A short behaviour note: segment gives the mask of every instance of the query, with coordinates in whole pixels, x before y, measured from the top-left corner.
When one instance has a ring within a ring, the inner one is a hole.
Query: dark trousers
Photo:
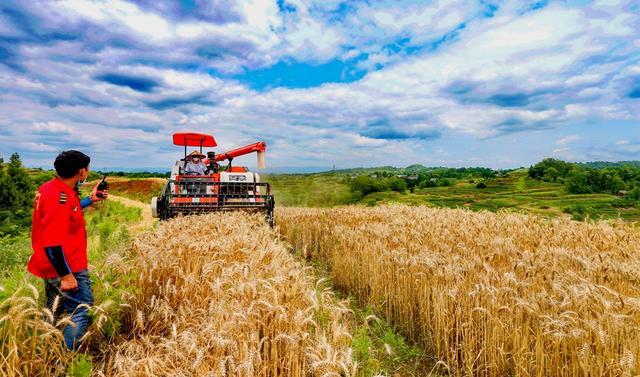
[[[47,306],[54,314],[54,321],[57,322],[64,313],[69,314],[75,326],[69,324],[63,329],[65,344],[68,350],[72,350],[77,349],[80,344],[80,340],[86,332],[90,322],[89,312],[89,308],[93,303],[93,296],[89,274],[87,269],[81,271],[72,273],[78,282],[78,289],[74,291],[60,292],[60,278],[50,279],[44,279]]]

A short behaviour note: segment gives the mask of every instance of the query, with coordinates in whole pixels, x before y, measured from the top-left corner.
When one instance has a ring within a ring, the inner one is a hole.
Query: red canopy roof
[[[173,136],[173,145],[185,146],[206,147],[214,147],[218,145],[212,135],[195,133],[174,133]]]

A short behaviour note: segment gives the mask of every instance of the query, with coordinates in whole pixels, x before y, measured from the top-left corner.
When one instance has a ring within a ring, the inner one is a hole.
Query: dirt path
[[[135,232],[144,230],[149,228],[154,224],[154,219],[152,216],[150,204],[145,203],[127,198],[120,196],[109,194],[109,200],[113,200],[121,203],[127,206],[133,207],[140,208],[142,217],[141,221],[132,226],[130,230]]]

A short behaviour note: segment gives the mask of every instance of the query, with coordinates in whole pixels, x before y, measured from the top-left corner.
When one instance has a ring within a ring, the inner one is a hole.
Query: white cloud
[[[37,131],[42,131],[60,133],[69,133],[75,130],[70,126],[62,123],[49,121],[50,122],[37,122],[33,124],[33,129]]]
[[[153,166],[167,164],[175,152],[169,145],[169,134],[182,129],[214,133],[224,147],[234,147],[263,137],[270,140],[275,164],[306,164],[326,163],[336,159],[350,165],[388,163],[388,155],[397,156],[397,165],[436,157],[443,161],[470,161],[455,157],[455,151],[447,147],[448,156],[430,156],[429,138],[445,132],[476,138],[490,138],[502,134],[552,128],[573,121],[608,119],[638,120],[637,100],[620,98],[630,79],[640,73],[640,67],[631,63],[630,52],[621,45],[634,38],[633,16],[620,7],[594,11],[588,7],[566,7],[555,5],[525,14],[505,6],[492,18],[474,17],[478,7],[450,3],[403,6],[396,3],[371,3],[355,6],[354,13],[332,18],[326,15],[338,7],[336,3],[298,2],[296,14],[279,14],[275,2],[235,3],[240,16],[220,25],[198,19],[179,19],[119,0],[96,2],[69,0],[54,3],[52,15],[71,23],[89,21],[103,26],[105,34],[120,37],[131,34],[133,47],[113,44],[108,39],[97,39],[105,48],[88,49],[93,41],[71,40],[17,46],[25,74],[0,64],[0,127],[7,133],[0,146],[8,149],[19,136],[39,141],[43,132],[58,134],[46,144],[53,149],[76,144],[104,154],[102,159],[153,156]],[[254,91],[236,81],[210,75],[211,68],[231,72],[293,59],[315,63],[335,58],[354,60],[364,53],[370,57],[359,63],[363,68],[384,67],[355,82],[294,89],[278,88],[262,92]],[[405,35],[409,46],[441,36],[463,20],[468,20],[466,28],[458,32],[458,40],[413,55],[387,46]],[[116,73],[151,80],[158,85],[147,91],[95,80],[102,73]],[[549,140],[555,156],[582,157],[567,147],[580,136],[573,134]],[[211,47],[211,58],[198,55],[202,47]],[[63,21],[54,24],[64,30]]]
[[[296,17],[287,21],[286,26],[286,32],[283,36],[285,43],[283,47],[285,52],[283,55],[293,56],[300,60],[314,61],[323,62],[341,54],[344,41],[343,37],[335,30],[326,24],[310,17],[306,17],[300,18]]]
[[[156,14],[144,11],[134,4],[125,1],[117,0],[90,1],[88,0],[63,0],[54,2],[50,4],[53,8],[54,12],[66,18],[70,16],[75,20],[87,20],[102,24],[108,27],[115,26],[124,26],[128,31],[140,34],[140,36],[157,42],[171,38],[173,33],[170,23],[162,17]]]
[[[572,135],[568,135],[556,140],[556,144],[563,146],[572,143],[581,139],[580,136],[574,134]]]
[[[44,143],[36,142],[20,142],[15,146],[28,151],[39,152],[56,152],[59,150],[55,147],[51,146]]]
[[[410,4],[399,2],[381,1],[383,2],[359,3],[354,13],[348,17],[347,24],[350,32],[354,39],[387,39],[389,43],[400,35],[410,39],[409,44],[417,44],[436,39],[458,27],[461,23],[471,18],[478,12],[479,8],[476,4],[472,4],[462,1],[454,1]]]

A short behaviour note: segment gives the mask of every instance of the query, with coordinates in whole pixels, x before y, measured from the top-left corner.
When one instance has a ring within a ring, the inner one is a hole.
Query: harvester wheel
[[[275,225],[275,223],[274,212],[272,208],[267,210],[266,217],[267,222],[272,229]]]
[[[151,202],[151,208],[152,216],[153,218],[157,218],[159,217],[158,204],[158,198],[156,197],[152,197]]]
[[[159,202],[159,211],[160,219],[162,220],[166,220],[170,218],[170,212],[168,206],[167,200],[166,198],[162,198]]]
[[[169,187],[166,182],[162,190],[162,195],[160,198],[156,198],[157,202],[156,206],[156,210],[158,217],[162,220],[166,220],[169,218],[168,199],[167,195]]]
[[[266,214],[266,219],[270,227],[273,228],[275,225],[275,220],[274,213],[275,203],[272,197],[268,200],[268,204]]]

